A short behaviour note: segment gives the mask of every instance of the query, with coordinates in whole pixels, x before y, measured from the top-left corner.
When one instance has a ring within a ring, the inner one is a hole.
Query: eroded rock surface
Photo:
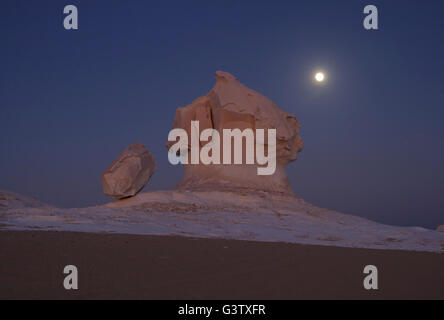
[[[297,154],[303,149],[303,141],[299,134],[301,126],[296,117],[280,109],[274,102],[257,92],[248,88],[241,83],[232,75],[226,72],[216,71],[216,84],[208,94],[195,100],[192,104],[177,109],[173,127],[184,129],[191,137],[191,121],[199,121],[199,135],[204,130],[210,128],[215,129],[221,134],[223,129],[238,129],[243,130],[249,128],[253,130],[260,129],[276,129],[276,172],[272,175],[266,176],[257,174],[258,163],[248,165],[244,162],[240,165],[213,164],[209,165],[199,164],[192,164],[184,165],[184,177],[178,187],[187,189],[206,188],[217,189],[226,187],[233,188],[244,188],[275,192],[292,193],[285,169],[287,164],[297,159]],[[176,142],[167,142],[168,148]],[[267,151],[267,140],[264,147]],[[199,142],[201,147],[206,143]]]
[[[295,196],[252,190],[208,191],[170,190],[141,193],[134,197],[100,206],[70,209],[45,207],[32,207],[32,202],[23,207],[14,205],[0,210],[0,230],[41,230],[104,233],[177,236],[197,238],[212,238],[279,242],[361,248],[425,251],[444,253],[444,233],[417,227],[401,227],[385,225],[354,216],[316,207]],[[24,199],[24,197],[13,195],[13,199]]]
[[[21,195],[13,192],[0,190],[0,211],[3,209],[11,209],[34,208],[47,208],[52,206],[43,203],[34,198]]]
[[[153,174],[156,167],[155,159],[149,150],[142,143],[135,143],[130,146],[120,154],[117,158],[103,174],[102,177],[102,184],[104,193],[109,196],[118,200],[134,196],[144,188]]]

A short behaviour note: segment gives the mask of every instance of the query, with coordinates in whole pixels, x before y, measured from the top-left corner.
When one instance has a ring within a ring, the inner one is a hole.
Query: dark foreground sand
[[[130,298],[143,299],[311,299],[444,299],[444,255],[440,254],[396,251],[386,251],[273,243],[251,242],[231,240],[215,240],[157,236],[144,236],[32,231],[27,232],[0,231],[0,299],[126,299]],[[363,289],[363,267],[370,263],[379,267],[379,291],[369,291]],[[63,287],[63,267],[71,263],[79,268],[79,291],[66,291]]]

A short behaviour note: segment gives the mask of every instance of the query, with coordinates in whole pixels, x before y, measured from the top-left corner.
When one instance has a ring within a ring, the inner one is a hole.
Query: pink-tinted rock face
[[[115,199],[122,199],[134,196],[144,188],[153,174],[156,166],[154,158],[148,149],[141,143],[135,143],[130,146],[120,154],[117,158],[103,174],[102,177],[102,184],[104,193],[109,196]]]
[[[204,130],[210,128],[215,129],[222,135],[222,129],[238,129],[243,130],[249,128],[253,130],[260,129],[276,129],[276,170],[274,174],[267,176],[261,176],[257,174],[257,167],[263,167],[256,163],[248,165],[244,161],[242,165],[226,164],[190,164],[184,165],[184,178],[177,188],[207,187],[216,188],[220,187],[231,188],[237,187],[288,193],[292,193],[285,169],[288,163],[297,159],[297,154],[303,149],[303,141],[299,134],[301,126],[294,116],[283,111],[272,101],[259,93],[243,85],[232,75],[226,72],[216,71],[216,84],[208,94],[197,99],[191,104],[185,107],[179,107],[176,112],[173,128],[182,128],[191,136],[191,121],[199,121],[199,134]],[[171,141],[167,143],[167,149],[175,143]],[[201,147],[208,142],[200,142]],[[267,141],[264,148],[267,152]],[[190,142],[188,148],[192,148]]]
[[[440,225],[442,226],[438,226],[437,231],[442,232],[444,232],[444,225]]]

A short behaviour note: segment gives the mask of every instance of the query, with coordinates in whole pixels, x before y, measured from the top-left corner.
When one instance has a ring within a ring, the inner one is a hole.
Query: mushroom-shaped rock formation
[[[130,146],[120,154],[117,158],[102,175],[102,184],[104,193],[109,196],[118,200],[134,196],[144,188],[153,174],[156,167],[155,160],[150,151],[141,143],[135,143]]]
[[[250,128],[254,133],[256,129],[265,129],[265,137],[267,137],[267,129],[276,129],[276,169],[273,175],[257,175],[257,168],[262,167],[255,160],[254,164],[230,164],[202,164],[184,164],[184,178],[176,188],[183,189],[226,189],[245,188],[249,189],[293,194],[285,170],[287,164],[297,159],[297,153],[303,150],[303,141],[299,134],[301,126],[296,117],[280,109],[273,101],[240,83],[237,78],[227,72],[216,71],[216,84],[208,94],[197,99],[191,104],[185,107],[179,107],[176,112],[173,128],[184,129],[191,137],[191,121],[199,121],[199,135],[203,130],[211,128],[217,130],[222,138],[222,129],[238,129],[243,130]],[[175,142],[168,141],[166,148],[170,148]],[[267,153],[268,147],[268,141],[264,141],[264,148]],[[205,143],[200,142],[200,147],[204,147]],[[190,142],[187,150],[192,150]],[[245,143],[243,147],[245,152]]]

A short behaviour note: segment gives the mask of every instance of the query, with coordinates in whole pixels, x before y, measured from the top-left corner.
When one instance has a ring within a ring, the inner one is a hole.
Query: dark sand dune
[[[0,231],[0,299],[35,299],[99,299],[103,298],[170,299],[402,299],[444,299],[444,254],[401,251],[385,251],[277,243],[250,242],[233,240],[215,240],[157,236],[146,236],[30,231]],[[63,287],[63,267],[71,263],[79,268],[79,291],[66,291]],[[379,291],[366,291],[363,287],[364,265],[375,264],[379,270]]]

